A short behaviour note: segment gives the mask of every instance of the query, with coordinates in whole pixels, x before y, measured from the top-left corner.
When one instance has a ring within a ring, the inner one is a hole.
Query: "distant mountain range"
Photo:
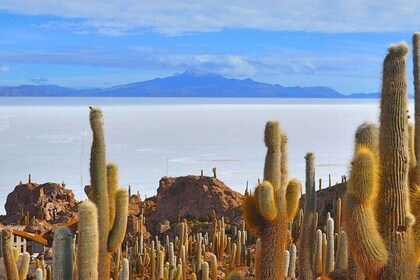
[[[0,87],[0,96],[31,96],[60,97],[185,97],[250,98],[378,98],[380,93],[357,93],[349,95],[342,94],[335,90],[328,87],[286,87],[276,84],[272,84],[257,82],[251,79],[236,79],[226,78],[220,75],[207,73],[186,72],[165,78],[158,78],[151,80],[123,85],[102,89],[98,88],[92,89],[79,90],[53,85],[25,85],[10,87]]]

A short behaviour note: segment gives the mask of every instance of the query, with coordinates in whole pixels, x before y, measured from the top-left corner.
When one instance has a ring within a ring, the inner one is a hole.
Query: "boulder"
[[[171,224],[175,224],[184,219],[193,220],[210,221],[213,210],[218,218],[224,217],[230,221],[242,213],[240,209],[243,196],[239,193],[231,189],[221,181],[213,177],[199,176],[185,176],[181,177],[163,177],[160,181],[156,196],[146,200],[150,206],[145,208],[148,219],[156,224],[167,219]]]
[[[29,219],[35,218],[39,220],[44,220],[50,223],[64,222],[71,218],[76,216],[77,211],[77,207],[73,192],[70,190],[65,188],[65,185],[47,182],[49,183],[39,184],[35,183],[19,184],[7,197],[5,206],[6,212],[6,219],[3,221],[8,224],[12,223],[23,222],[22,218],[29,213]]]

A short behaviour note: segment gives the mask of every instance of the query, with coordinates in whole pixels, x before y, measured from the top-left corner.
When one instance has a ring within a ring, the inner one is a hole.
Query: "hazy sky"
[[[411,41],[412,32],[420,30],[420,1],[416,0],[398,2],[386,0],[344,1],[340,0],[282,1],[213,0],[207,1],[88,0],[57,1],[47,0],[1,0],[0,5],[0,85],[41,84],[54,84],[78,88],[95,87],[104,87],[162,77],[189,70],[215,72],[229,77],[246,78],[289,86],[329,86],[343,93],[379,91],[382,59],[390,42]],[[409,78],[411,79],[411,55],[409,61]]]

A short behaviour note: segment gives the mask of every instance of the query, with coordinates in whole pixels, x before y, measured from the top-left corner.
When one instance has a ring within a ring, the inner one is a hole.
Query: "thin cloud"
[[[51,64],[65,64],[99,66],[115,68],[147,70],[156,69],[173,71],[196,70],[215,73],[230,77],[255,77],[281,75],[319,75],[364,77],[369,76],[375,77],[381,64],[381,57],[368,54],[348,54],[344,55],[332,54],[328,56],[300,51],[282,51],[267,53],[231,54],[173,54],[168,50],[161,50],[154,52],[147,48],[143,50],[139,49],[132,51],[127,49],[120,52],[105,51],[97,49],[68,51],[0,51],[0,60],[15,63]]]
[[[0,72],[4,72],[3,73],[5,72],[9,72],[11,70],[10,67],[6,66],[0,66]]]
[[[88,2],[80,0],[69,1],[27,0],[16,1],[12,0],[5,0],[0,2],[0,9],[12,13],[31,15],[51,15],[63,18],[57,21],[44,23],[43,27],[60,28],[67,28],[69,24],[73,26],[74,32],[95,32],[109,36],[119,36],[130,33],[148,30],[170,35],[174,35],[182,33],[219,31],[225,29],[246,28],[251,29],[281,31],[334,32],[367,32],[414,31],[420,26],[420,18],[418,14],[420,7],[420,2],[416,0],[408,0],[399,5],[395,5],[395,1],[385,0],[376,0],[366,1],[362,0],[348,1],[343,0],[333,1],[314,0],[278,1],[273,0],[265,1],[239,0],[225,1],[221,0],[205,1],[180,0],[176,1],[159,0],[153,1],[122,0],[118,1],[107,1],[93,0]]]
[[[36,85],[44,85],[48,83],[49,81],[48,79],[44,78],[33,78],[35,79],[30,79],[31,82]]]

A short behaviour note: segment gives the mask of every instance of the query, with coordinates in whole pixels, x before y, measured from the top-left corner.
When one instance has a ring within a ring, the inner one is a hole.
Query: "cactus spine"
[[[277,280],[283,279],[285,274],[284,267],[284,250],[286,249],[287,233],[288,224],[295,215],[298,207],[287,207],[288,202],[296,206],[300,191],[300,184],[289,184],[289,188],[297,188],[292,190],[288,190],[287,147],[287,137],[281,130],[278,121],[271,121],[266,124],[264,139],[267,149],[264,171],[264,179],[263,183],[258,185],[253,196],[246,193],[243,204],[244,216],[247,224],[252,232],[256,234],[261,240],[261,252],[257,252],[257,257],[256,280],[268,279]],[[286,193],[293,194],[288,196],[286,201]],[[288,213],[288,211],[294,211],[294,213]]]
[[[69,229],[65,227],[59,227],[56,231],[54,236],[53,245],[53,272],[54,270],[53,279],[56,280],[62,279],[65,280],[73,280],[73,250],[72,246],[73,244],[72,235]]]
[[[115,194],[116,211],[116,215],[114,225],[111,230],[109,234],[108,247],[108,252],[113,252],[122,242],[124,238],[127,225],[128,200],[128,193],[126,189],[118,189]]]
[[[315,230],[316,230],[314,223],[315,219],[316,207],[315,176],[315,157],[313,153],[307,153],[305,157],[306,163],[306,168],[305,199],[304,214],[300,237],[299,277],[300,279],[307,280],[311,280],[315,279],[315,274],[314,270],[315,266],[314,259]]]

